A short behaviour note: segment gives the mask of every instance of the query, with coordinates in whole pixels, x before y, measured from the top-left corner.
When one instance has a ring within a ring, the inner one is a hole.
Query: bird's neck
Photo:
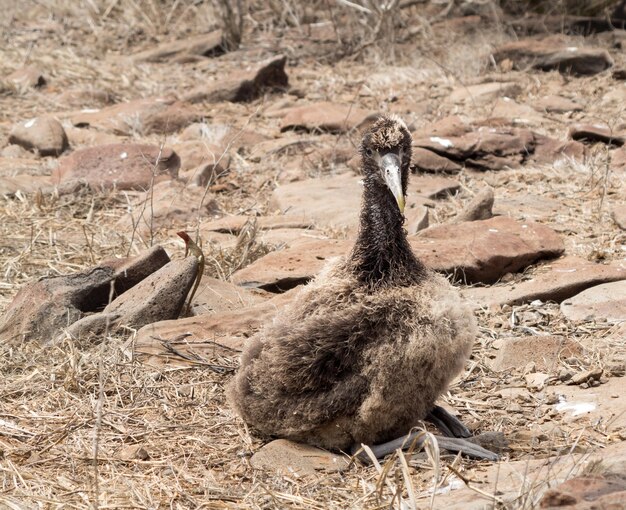
[[[403,227],[404,217],[400,211],[395,199],[387,187],[379,183],[365,181],[359,234],[351,255],[349,262],[351,269],[361,281],[371,286],[376,286],[388,284],[399,285],[412,285],[419,282],[423,278],[425,270],[423,265],[414,255],[407,240],[406,233]]]

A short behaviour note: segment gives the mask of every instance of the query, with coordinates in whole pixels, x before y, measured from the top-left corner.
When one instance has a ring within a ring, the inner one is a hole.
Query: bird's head
[[[411,156],[411,148],[412,140],[406,124],[398,117],[394,115],[379,117],[364,134],[361,145],[362,167],[366,182],[379,184],[387,187],[394,197],[402,214],[404,210]]]

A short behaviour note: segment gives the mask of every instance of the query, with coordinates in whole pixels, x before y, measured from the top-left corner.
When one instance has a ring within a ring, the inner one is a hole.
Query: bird
[[[378,458],[407,442],[407,435],[422,420],[431,420],[451,439],[439,446],[480,458],[495,459],[495,454],[464,439],[470,432],[456,417],[434,402],[463,369],[477,334],[477,326],[473,313],[446,278],[427,268],[412,252],[404,226],[404,212],[411,161],[411,134],[402,119],[394,115],[382,115],[364,132],[360,148],[363,192],[358,235],[353,248],[347,256],[330,260],[318,275],[302,288],[291,303],[247,341],[237,372],[226,388],[227,401],[247,424],[264,435],[292,440],[335,451],[353,452],[362,444],[373,445]]]

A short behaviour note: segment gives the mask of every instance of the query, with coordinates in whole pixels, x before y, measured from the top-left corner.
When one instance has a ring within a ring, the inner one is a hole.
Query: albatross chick
[[[382,456],[400,446],[397,442],[385,443],[400,437],[400,443],[410,443],[406,436],[420,420],[431,419],[446,435],[468,436],[469,432],[459,421],[434,402],[462,369],[476,337],[476,324],[472,313],[446,279],[426,268],[414,255],[406,238],[403,215],[411,157],[411,137],[404,123],[393,115],[378,119],[364,135],[361,147],[363,182],[363,198],[358,239],[349,257],[332,260],[313,281],[301,289],[294,301],[250,339],[242,356],[240,368],[227,390],[227,398],[245,422],[264,434],[299,441],[329,449],[348,451],[362,443],[372,445],[376,456]],[[442,447],[477,457],[495,459],[496,455],[466,440],[439,438]]]

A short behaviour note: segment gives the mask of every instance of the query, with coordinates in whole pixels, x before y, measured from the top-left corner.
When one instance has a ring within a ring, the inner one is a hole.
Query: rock
[[[457,162],[462,162],[468,167],[483,170],[498,170],[508,167],[518,167],[534,150],[534,134],[528,130],[513,128],[509,129],[482,127],[459,137],[449,137],[433,136],[417,138],[413,134],[413,146],[428,150]]]
[[[0,341],[5,342],[18,339],[46,342],[54,338],[65,328],[84,317],[87,313],[99,311],[108,303],[111,292],[111,285],[114,281],[114,290],[121,292],[132,287],[145,278],[154,268],[163,266],[169,259],[162,248],[156,247],[143,255],[135,258],[107,262],[77,274],[44,278],[29,284],[21,288],[7,309],[0,323]]]
[[[91,147],[99,145],[105,145],[118,143],[128,143],[128,139],[126,137],[120,136],[90,128],[78,128],[71,126],[65,129],[71,147],[75,150],[80,148]]]
[[[568,45],[568,38],[559,35],[546,37],[542,39],[532,38],[522,39],[502,45],[493,52],[492,56],[498,64],[507,60],[513,63],[514,68],[519,69],[530,67],[544,71],[557,70],[563,74],[582,75],[592,75],[603,71],[613,65],[613,61],[606,50],[587,48],[581,48]]]
[[[462,168],[462,166],[429,150],[417,147],[413,149],[411,165],[412,170],[433,173],[458,173]]]
[[[154,97],[143,99],[139,99],[106,107],[99,110],[85,110],[70,117],[72,124],[77,127],[92,127],[115,134],[128,136],[138,133],[144,135],[153,133],[162,134],[169,134],[177,132],[195,122],[199,121],[203,116],[202,112],[186,102],[177,101],[171,97]]]
[[[250,307],[263,302],[273,295],[254,289],[244,289],[229,282],[205,276],[202,279],[194,296],[192,304],[193,315],[228,312]]]
[[[572,478],[549,490],[544,494],[539,504],[539,508],[548,510],[565,508],[569,510],[618,509],[626,502],[626,475],[623,471],[616,477],[611,477],[588,475],[583,475]]]
[[[351,105],[327,102],[321,102],[308,105],[290,108],[284,110],[284,116],[281,123],[281,132],[292,130],[305,130],[303,131],[342,133],[356,128],[365,121],[370,113],[356,106]]]
[[[626,205],[621,205],[619,206],[615,206],[612,211],[612,217],[615,222],[622,230],[626,230]]]
[[[589,370],[585,370],[574,375],[567,383],[569,385],[578,385],[589,382],[593,380],[600,380],[603,374],[603,369],[599,368]]]
[[[31,88],[39,88],[45,86],[47,82],[42,72],[34,66],[25,66],[13,72],[6,77],[6,81],[15,87],[20,90],[25,90]]]
[[[353,245],[352,241],[330,239],[326,240],[308,240],[296,243],[287,249],[269,253],[246,267],[234,273],[231,279],[234,283],[250,288],[258,288],[272,292],[282,292],[308,282],[316,274],[320,271],[328,259],[346,254]]]
[[[430,227],[409,238],[411,244],[417,256],[433,269],[453,275],[458,279],[471,283],[479,282],[493,283],[505,274],[518,271],[539,260],[553,258],[564,252],[563,242],[559,235],[547,226],[531,222],[521,223],[506,217],[495,217],[491,219]]]
[[[7,176],[0,176],[0,195],[7,196],[15,196],[18,192],[27,193],[31,193],[39,191],[46,192],[51,191],[53,187],[53,182],[52,178],[47,176],[29,175],[18,175],[13,177]]]
[[[224,52],[225,48],[224,36],[222,30],[216,30],[205,34],[203,34],[172,42],[165,42],[160,44],[155,48],[145,50],[134,54],[131,58],[136,62],[163,62],[175,60],[183,61],[187,58],[195,56],[208,57],[214,56]]]
[[[29,151],[25,149],[21,146],[16,144],[9,144],[0,151],[0,158],[26,159],[27,159],[32,155]]]
[[[293,299],[296,289],[276,296],[247,308],[241,308],[230,311],[222,311],[215,313],[208,313],[182,319],[157,322],[142,328],[135,334],[134,355],[143,362],[155,366],[188,366],[216,356],[237,356],[248,337],[261,327],[265,322],[271,320],[279,310]],[[247,292],[244,288],[240,292]]]
[[[432,227],[408,238],[416,255],[428,266],[438,271],[453,275],[468,282],[479,282],[492,283],[508,272],[517,271],[540,259],[554,257],[563,252],[563,242],[553,230],[542,225],[533,223],[522,224],[506,218],[491,218],[493,219]],[[328,258],[348,254],[354,242],[330,239],[298,242],[286,249],[268,254],[233,274],[232,281],[243,286],[277,292],[305,283],[320,271]]]
[[[550,164],[563,159],[573,161],[584,162],[586,157],[586,149],[584,144],[578,141],[569,140],[565,141],[558,140],[548,137],[542,135],[534,134],[534,138],[535,144],[533,153],[529,155],[529,159],[534,162],[540,164]]]
[[[442,138],[453,137],[460,137],[474,129],[469,125],[459,116],[453,116],[444,117],[413,132],[413,139],[427,138],[433,136]]]
[[[550,219],[562,209],[562,203],[556,200],[542,196],[528,193],[520,193],[501,197],[494,202],[493,215],[502,215],[524,220],[535,220],[539,219],[544,220]]]
[[[106,306],[102,312],[87,316],[71,324],[66,330],[65,334],[75,339],[101,335],[105,333],[112,333],[122,326],[137,329],[154,322],[175,319],[181,312],[188,294],[191,289],[196,277],[198,269],[198,261],[196,257],[188,257],[184,259],[170,262],[148,277],[118,297]]]
[[[359,221],[359,213],[361,202],[361,191],[360,178],[349,173],[325,179],[310,179],[278,186],[272,194],[268,208],[271,211],[280,211],[313,223],[318,227],[344,229],[350,232],[356,231]],[[449,178],[437,176],[414,176],[409,182],[407,201],[407,208],[422,205],[430,198],[445,196],[459,189],[460,185],[457,181]],[[327,207],[329,203],[334,204],[332,208]]]
[[[625,138],[623,134],[614,132],[610,128],[609,126],[602,124],[577,124],[570,127],[568,133],[569,137],[574,140],[579,140],[593,143],[598,142],[619,146],[624,145]]]
[[[550,379],[550,375],[543,373],[537,372],[532,373],[525,375],[525,380],[527,388],[532,391],[541,391],[545,386],[546,382]]]
[[[626,147],[620,147],[619,149],[612,151],[611,156],[611,160],[610,165],[611,171],[620,174],[626,172]]]
[[[560,359],[582,356],[583,350],[578,343],[566,337],[550,335],[546,336],[531,336],[501,339],[493,343],[493,347],[497,349],[496,357],[488,362],[489,367],[496,372],[502,372],[520,368],[531,362],[535,364],[537,371],[554,375],[558,373]]]
[[[65,90],[55,97],[55,103],[60,106],[66,108],[78,109],[83,108],[87,109],[100,108],[114,103],[114,94],[104,89],[91,87],[87,88],[78,88]]]
[[[132,144],[110,144],[78,150],[60,160],[59,165],[52,173],[53,179],[61,186],[67,186],[75,182],[85,182],[93,189],[109,189],[114,188],[122,190],[132,189],[141,190],[149,188],[152,184],[176,178],[180,164],[180,159],[174,151],[154,145]]]
[[[173,145],[173,149],[179,156],[181,160],[181,165],[178,173],[180,178],[185,182],[204,187],[210,184],[214,184],[228,173],[231,160],[230,155],[224,147],[218,146],[212,146],[201,141],[187,141],[179,143]]]
[[[253,468],[272,473],[278,472],[286,476],[294,476],[316,475],[319,471],[328,472],[342,472],[350,466],[350,458],[344,455],[330,453],[316,447],[283,439],[277,439],[265,445],[251,457],[250,464]]]
[[[413,204],[405,209],[406,229],[408,234],[414,234],[429,227],[429,209],[425,206],[417,204]]]
[[[479,191],[474,197],[455,218],[455,222],[483,220],[493,217],[492,209],[494,202],[494,195],[492,187],[487,186]]]
[[[242,128],[238,128],[223,124],[216,124],[194,123],[185,128],[178,138],[182,141],[197,140],[201,140],[215,147],[229,147],[233,150],[238,150],[242,148],[248,150],[252,147],[267,140],[267,137],[256,132]]]
[[[491,112],[491,116],[495,118],[501,118],[506,119],[516,125],[529,125],[533,124],[538,125],[542,125],[547,120],[531,106],[524,104],[520,104],[508,97],[502,97],[497,100],[493,106]]]
[[[37,152],[42,156],[58,156],[68,148],[68,141],[67,136],[60,122],[51,116],[40,116],[14,125],[9,135],[9,143],[20,145],[26,149]]]
[[[203,102],[214,103],[222,101],[239,102],[250,102],[260,97],[265,93],[283,91],[288,88],[288,77],[285,71],[286,57],[280,56],[262,65],[258,70],[251,72],[244,71],[231,74],[225,78],[219,78],[212,83],[197,87],[183,96],[183,100],[192,103]]]
[[[561,303],[561,312],[569,319],[573,321],[607,321],[611,322],[626,321],[626,280],[622,280],[615,282],[607,283],[589,288]]]
[[[549,113],[561,113],[578,112],[583,110],[581,105],[574,101],[558,95],[548,95],[533,102],[534,108],[541,112],[542,111]]]
[[[219,210],[211,194],[205,194],[205,189],[199,186],[187,185],[179,180],[160,182],[145,192],[138,195],[132,203],[131,210],[125,215],[120,217],[117,224],[122,232],[136,233],[149,239],[157,230],[167,228],[173,235],[178,230],[187,228],[198,220],[206,220],[207,216],[213,217]]]
[[[200,231],[210,231],[238,235],[246,224],[250,222],[256,222],[256,228],[261,230],[282,229],[311,229],[315,225],[309,220],[303,220],[301,216],[292,214],[287,215],[250,217],[246,216],[229,216],[203,223],[200,227]]]
[[[487,287],[474,287],[461,290],[464,297],[474,308],[510,305],[518,305],[538,300],[545,302],[549,301],[558,303],[575,295],[590,287],[605,283],[626,280],[626,261],[617,262],[605,265],[592,262],[576,257],[568,256],[540,267],[537,273],[529,280],[503,286]]]
[[[136,460],[145,461],[150,460],[150,456],[147,451],[143,446],[139,445],[126,445],[117,450],[116,456],[119,460],[126,461],[131,461]]]
[[[499,97],[516,97],[522,90],[521,86],[515,82],[489,82],[475,85],[461,86],[452,91],[448,98],[452,103],[488,103]]]

